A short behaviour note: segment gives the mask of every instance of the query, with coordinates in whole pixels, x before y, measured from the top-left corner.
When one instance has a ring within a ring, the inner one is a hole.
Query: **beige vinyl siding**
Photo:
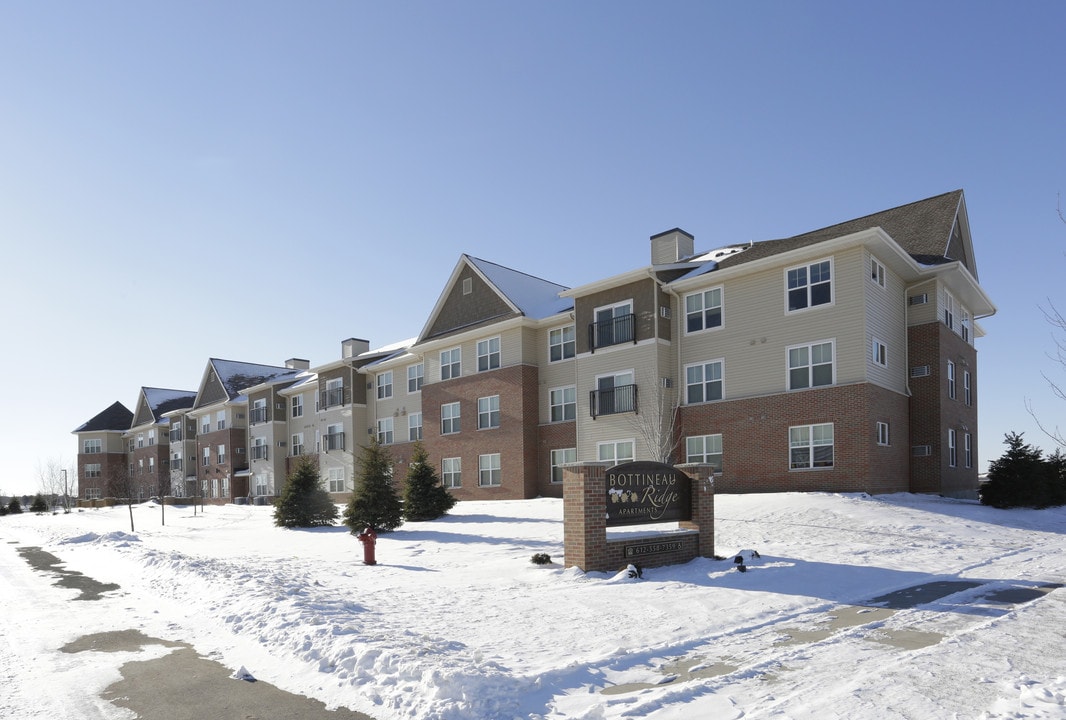
[[[435,344],[431,350],[420,350],[425,355],[424,383],[436,383],[441,381],[440,366],[440,353],[455,347],[461,347],[461,377],[477,374],[477,342],[495,337],[500,337],[500,367],[506,367],[524,363],[533,363],[526,356],[535,357],[535,350],[527,350],[526,346],[535,342],[529,340],[536,337],[536,332],[517,325],[503,329],[488,327],[478,334],[457,338],[454,343]],[[406,369],[404,369],[404,383],[406,383]]]
[[[597,460],[597,443],[601,441],[631,439],[636,441],[636,458],[647,459],[650,455],[634,423],[644,422],[645,400],[649,400],[649,405],[654,405],[652,393],[656,390],[660,372],[657,366],[659,342],[646,342],[636,345],[626,345],[626,352],[608,352],[598,351],[594,354],[581,355],[578,359],[577,406],[578,460],[593,461]],[[631,413],[601,416],[593,420],[590,414],[589,396],[591,391],[596,389],[598,376],[632,369],[638,389],[637,394],[638,416]]]
[[[907,303],[907,321],[910,326],[925,324],[938,320],[938,288],[935,280],[930,280],[910,286],[906,289]],[[929,301],[923,304],[913,305],[909,304],[909,298],[925,293]]]
[[[869,380],[876,384],[900,393],[906,393],[907,359],[906,312],[906,289],[900,277],[886,267],[885,274],[885,288],[873,282],[868,271],[866,277],[866,296],[865,300],[867,331],[867,369]],[[887,368],[881,366],[873,361],[872,345],[875,337],[887,346]],[[866,252],[865,268],[871,268],[871,258],[880,259]]]
[[[683,336],[682,341],[681,366],[721,358],[725,359],[724,400],[783,392],[787,390],[787,348],[795,345],[831,340],[835,341],[836,383],[841,384],[864,380],[866,372],[867,345],[864,306],[866,258],[863,248],[855,248],[832,256],[810,257],[803,265],[832,257],[833,303],[797,312],[786,313],[786,270],[802,263],[785,264],[726,282],[723,287],[723,328],[714,331]],[[709,278],[708,288],[722,283]],[[677,381],[683,385],[684,378],[680,375]]]

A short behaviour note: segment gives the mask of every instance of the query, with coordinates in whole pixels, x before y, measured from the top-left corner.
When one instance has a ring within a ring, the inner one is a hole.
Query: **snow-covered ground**
[[[384,719],[621,718],[1066,718],[1066,590],[1055,586],[1066,581],[1066,509],[1001,511],[966,502],[911,495],[720,495],[716,500],[716,543],[720,555],[757,550],[743,574],[730,561],[697,560],[682,566],[647,569],[642,579],[563,568],[562,501],[463,502],[441,521],[407,524],[377,541],[378,566],[362,565],[362,546],[343,528],[297,531],[274,528],[269,506],[167,508],[165,527],[156,505],[135,508],[136,532],[130,534],[127,508],[0,517],[0,718],[131,717],[128,711],[110,707],[98,694],[118,678],[121,663],[171,651],[159,644],[135,653],[61,653],[63,644],[101,630],[136,629],[151,637],[191,643],[198,652],[285,689]],[[96,601],[73,601],[77,591],[52,587],[53,577],[31,569],[15,550],[38,545],[78,572],[122,586]],[[942,581],[940,599],[927,595],[916,607],[880,597],[900,589]],[[538,567],[529,561],[534,553],[548,553],[555,563]]]

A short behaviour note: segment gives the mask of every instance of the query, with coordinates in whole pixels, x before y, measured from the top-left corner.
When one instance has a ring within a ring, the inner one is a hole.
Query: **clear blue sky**
[[[650,235],[679,225],[696,236],[697,249],[791,235],[962,187],[966,193],[981,282],[999,307],[979,342],[980,465],[1001,454],[1003,433],[1019,429],[1036,445],[1051,448],[1024,407],[1029,397],[1046,423],[1056,424],[1066,405],[1049,394],[1042,372],[1066,384],[1066,371],[1047,357],[1056,347],[1039,307],[1050,299],[1066,308],[1066,227],[1056,216],[1057,193],[1066,192],[1066,2],[917,2],[580,2],[0,2],[0,212],[3,411],[0,415],[0,492],[36,490],[36,466],[50,458],[75,460],[73,429],[118,399],[132,409],[141,385],[196,390],[208,357],[278,364],[295,355],[319,365],[339,357],[341,340],[356,335],[381,346],[417,334],[460,254],[468,253],[571,286],[644,265]]]

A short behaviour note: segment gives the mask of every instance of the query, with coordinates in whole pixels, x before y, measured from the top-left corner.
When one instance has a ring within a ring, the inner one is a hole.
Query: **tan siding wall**
[[[589,392],[596,389],[596,378],[601,375],[632,369],[638,388],[638,408],[642,408],[645,397],[652,398],[655,388],[649,378],[658,378],[658,358],[659,346],[658,342],[646,342],[638,345],[625,344],[617,347],[622,349],[604,348],[591,355],[582,355],[577,360],[578,377],[577,388],[577,422],[578,460],[593,461],[597,459],[597,443],[601,441],[631,439],[637,441],[636,452],[638,458],[648,458],[648,450],[634,424],[642,421],[632,413],[601,416],[593,420],[590,415]]]
[[[682,342],[681,361],[683,365],[720,358],[725,360],[724,390],[726,400],[786,391],[787,384],[787,348],[794,345],[835,339],[837,384],[865,380],[868,350],[864,310],[865,255],[859,248],[833,256],[834,304],[794,313],[785,312],[785,265],[731,281],[723,287],[723,325],[720,329],[684,336]],[[720,284],[708,282],[707,288]],[[680,388],[685,378],[679,377]]]
[[[866,291],[865,302],[868,331],[867,335],[866,360],[870,381],[899,393],[906,393],[907,362],[906,309],[905,286],[900,278],[890,270],[885,270],[885,288],[873,282],[868,271],[866,276],[865,287]],[[887,368],[881,366],[873,361],[872,344],[875,337],[887,346]],[[865,263],[867,270],[871,265],[871,256],[867,251]]]
[[[908,301],[907,308],[908,322],[909,326],[921,325],[938,320],[937,310],[938,306],[937,297],[937,283],[933,280],[909,286],[906,291]],[[912,305],[908,302],[910,297],[919,295],[923,293],[928,295],[928,303],[918,305]]]

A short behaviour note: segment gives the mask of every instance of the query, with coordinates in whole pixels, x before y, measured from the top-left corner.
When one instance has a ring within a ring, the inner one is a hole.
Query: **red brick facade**
[[[871,384],[859,383],[744,399],[680,407],[682,435],[686,436],[721,433],[723,449],[723,471],[716,481],[717,491],[729,493],[806,491],[883,493],[908,491],[907,398]],[[834,430],[834,467],[790,470],[789,427],[822,423],[832,423]],[[889,423],[890,445],[876,445],[877,421]]]

